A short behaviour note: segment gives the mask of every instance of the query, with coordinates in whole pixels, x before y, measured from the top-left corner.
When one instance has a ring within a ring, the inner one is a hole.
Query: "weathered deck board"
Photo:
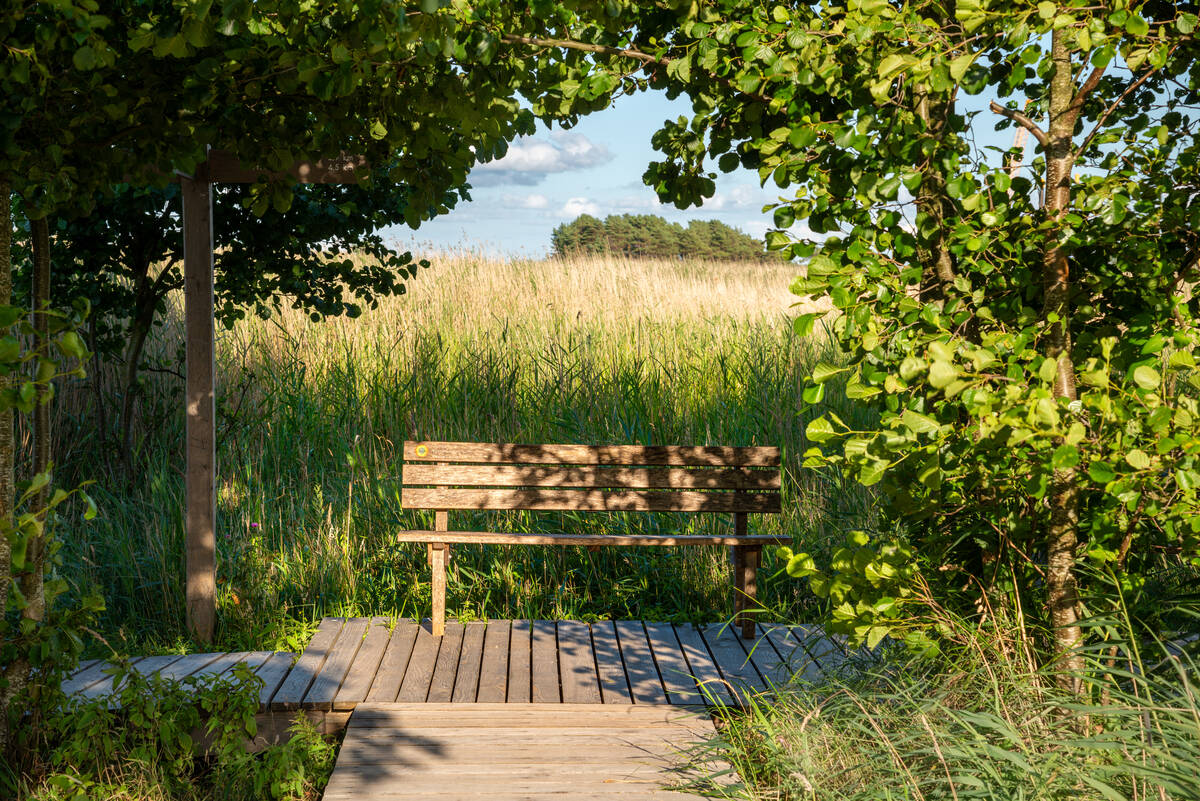
[[[441,642],[429,691],[426,700],[431,703],[444,703],[452,701],[453,692],[465,633],[463,623],[452,621],[446,624],[445,634],[440,638]]]
[[[456,703],[471,703],[476,701],[479,689],[485,636],[488,623],[480,621],[473,621],[464,625],[463,642],[451,700]]]
[[[668,704],[696,704],[703,703],[703,696],[698,690],[690,668],[676,637],[672,625],[668,623],[646,623],[645,627],[666,693]]]
[[[676,624],[674,628],[676,637],[690,668],[690,676],[694,679],[705,702],[713,701],[721,705],[732,705],[734,700],[699,631],[692,624]]]
[[[701,627],[700,631],[724,679],[734,694],[743,699],[747,693],[754,694],[763,692],[768,688],[743,646],[738,632],[732,625],[718,624],[711,624]]]
[[[556,627],[554,621],[537,620],[532,622],[531,679],[531,699],[533,703],[556,703],[562,700],[558,667],[558,655],[556,637]]]
[[[361,646],[370,620],[363,618],[355,618],[346,621],[328,655],[301,702],[301,708],[325,711],[332,711],[333,702]]]
[[[530,621],[512,621],[509,656],[507,700],[510,703],[529,703],[531,699],[531,635],[532,631]]]
[[[586,623],[571,621],[559,621],[557,625],[558,643],[558,654],[562,699],[563,703],[583,703],[598,704],[602,702],[596,667],[596,662],[589,627]]]
[[[365,699],[375,679],[391,634],[388,618],[377,617],[370,620],[365,637],[332,702],[332,710],[351,710]]]
[[[723,768],[718,764],[698,765],[679,753],[693,743],[716,734],[710,719],[678,708],[595,704],[477,704],[362,705],[352,718],[324,797],[328,801],[351,799],[521,799],[535,801],[545,798],[656,799],[696,799],[694,795],[671,789],[686,777],[679,771]]]
[[[483,649],[481,670],[476,701],[481,703],[504,702],[507,697],[508,671],[511,628],[511,621],[492,620],[487,623]]]
[[[384,702],[389,703],[395,701],[401,687],[412,653],[419,626],[415,621],[403,620],[397,622],[392,631],[382,659],[378,667],[373,683],[367,693],[365,700],[369,703]]]
[[[433,676],[439,649],[440,639],[433,636],[427,624],[420,624],[416,630],[416,637],[405,674],[396,698],[397,702],[423,702],[427,698]]]
[[[660,676],[642,623],[638,621],[619,621],[615,625],[634,703],[639,704],[667,704],[666,693]]]
[[[305,695],[335,644],[345,621],[340,618],[323,618],[316,633],[295,664],[287,675],[272,699],[272,705],[285,711],[299,710]]]
[[[602,702],[606,704],[625,704],[632,703],[629,684],[618,644],[616,631],[612,621],[601,621],[591,625],[591,630],[600,686],[602,695]]]

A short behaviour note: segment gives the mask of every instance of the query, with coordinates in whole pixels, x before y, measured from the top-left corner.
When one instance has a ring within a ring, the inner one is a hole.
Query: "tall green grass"
[[[786,534],[810,549],[871,517],[869,497],[797,467],[805,444],[800,392],[814,362],[835,357],[822,339],[800,339],[790,332],[786,265],[734,265],[601,259],[511,263],[461,256],[437,260],[407,294],[357,318],[314,323],[290,308],[268,321],[246,320],[219,338],[219,644],[232,648],[296,644],[307,622],[331,614],[427,615],[431,604],[423,546],[392,542],[397,529],[432,526],[431,513],[405,511],[399,503],[400,451],[404,439],[599,443],[780,445],[785,453],[785,513],[753,520],[751,529]],[[109,399],[112,383],[103,371],[60,403],[60,459],[69,480],[98,477],[99,519],[64,530],[67,576],[100,587],[108,605],[103,629],[133,647],[163,647],[183,639],[182,408],[179,379],[164,373],[148,373],[137,429],[137,469],[132,478],[112,470],[94,435],[96,398]],[[455,548],[448,590],[449,613],[465,617],[712,620],[732,615],[727,554],[719,548],[580,548],[476,546]],[[719,532],[732,525],[723,515],[463,513],[451,514],[452,528],[583,533]],[[812,615],[813,609],[767,555],[761,592],[766,605],[796,619]],[[152,348],[169,365],[181,336],[175,311]]]
[[[816,685],[798,686],[774,702],[757,704],[745,715],[730,716],[717,739],[698,747],[696,760],[710,763],[723,758],[737,772],[737,782],[702,780],[712,796],[760,801],[1026,800],[1031,801],[1189,801],[1200,797],[1200,693],[1194,643],[1138,645],[1130,639],[1099,645],[1086,656],[1085,693],[1078,695],[1060,689],[1052,673],[1035,668],[1011,632],[1002,636],[977,626],[960,625],[961,642],[946,661],[913,661],[894,651],[873,664],[859,665]]]

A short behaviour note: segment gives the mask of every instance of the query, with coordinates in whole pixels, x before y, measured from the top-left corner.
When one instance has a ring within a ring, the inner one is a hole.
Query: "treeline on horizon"
[[[555,228],[551,234],[552,255],[559,257],[580,254],[602,254],[632,257],[689,258],[734,261],[776,259],[776,254],[766,252],[761,240],[716,220],[693,220],[685,227],[655,215],[611,215],[602,220],[585,214]]]

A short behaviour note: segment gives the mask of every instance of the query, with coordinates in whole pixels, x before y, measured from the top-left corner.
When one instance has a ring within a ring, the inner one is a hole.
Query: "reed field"
[[[781,531],[811,550],[870,520],[869,497],[829,476],[798,469],[805,446],[801,390],[815,360],[836,358],[823,338],[800,339],[791,332],[790,264],[626,260],[600,257],[537,261],[505,261],[461,253],[434,255],[403,296],[388,298],[359,317],[314,322],[291,308],[267,320],[250,318],[219,334],[218,647],[296,647],[310,623],[324,615],[429,615],[429,575],[423,545],[393,543],[397,529],[432,527],[432,513],[407,512],[399,504],[400,451],[404,439],[653,444],[781,445],[785,454],[785,514],[752,519],[752,530]],[[133,474],[116,468],[97,432],[116,404],[113,366],[102,367],[61,394],[56,409],[60,484],[92,479],[99,518],[64,529],[64,574],[101,590],[108,606],[102,627],[111,644],[143,649],[187,647],[183,624],[182,381],[168,372],[146,372],[136,420]],[[467,546],[454,549],[447,608],[459,617],[720,620],[733,614],[727,552],[718,548],[602,548]],[[713,532],[732,526],[722,515],[522,513],[451,514],[451,528],[582,533]],[[767,554],[759,585],[768,614],[810,620],[817,611]],[[151,360],[173,365],[182,339],[177,305],[151,345]]]

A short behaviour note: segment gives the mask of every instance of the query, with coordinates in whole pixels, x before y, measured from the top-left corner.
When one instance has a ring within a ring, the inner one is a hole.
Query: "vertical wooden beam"
[[[432,543],[430,549],[432,612],[431,628],[433,636],[442,636],[445,632],[445,615],[446,573],[449,551],[449,545],[445,543]],[[448,531],[448,511],[438,510],[435,514],[435,531]]]
[[[732,563],[735,600],[735,623],[739,625],[744,638],[750,639],[755,636],[755,623],[751,607],[756,605],[756,577],[761,555],[761,546],[747,545],[737,545],[732,547]],[[735,537],[745,537],[748,533],[748,513],[734,513]]]
[[[215,515],[215,395],[212,186],[208,178],[207,164],[202,164],[194,177],[181,177],[183,209],[186,357],[186,463],[185,484],[186,506],[186,608],[188,628],[197,640],[204,643],[212,641],[215,623]]]

